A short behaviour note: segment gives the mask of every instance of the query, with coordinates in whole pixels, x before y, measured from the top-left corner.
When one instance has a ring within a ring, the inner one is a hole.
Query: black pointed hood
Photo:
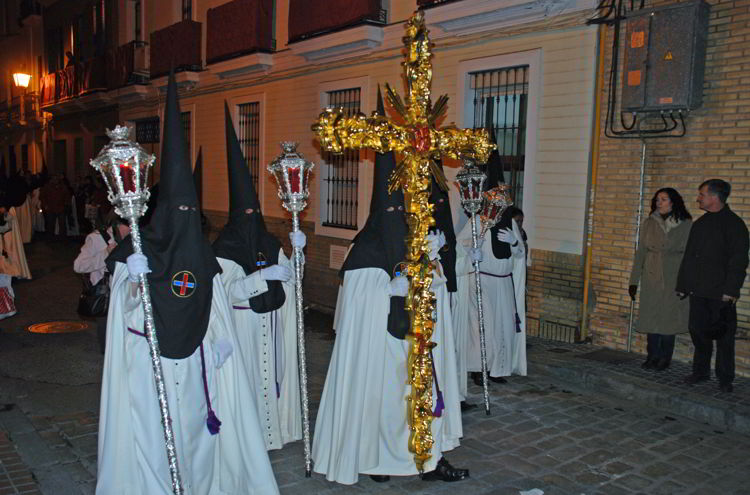
[[[405,241],[408,231],[404,213],[404,193],[399,189],[389,194],[388,189],[389,178],[396,165],[394,152],[376,153],[372,194],[369,215],[365,225],[353,240],[353,245],[339,273],[342,279],[346,271],[364,268],[381,268],[392,278],[398,266],[406,257],[406,248]],[[405,309],[405,298],[391,296],[387,330],[396,338],[404,339],[409,327],[409,316]],[[378,112],[382,110],[382,98],[378,90]]]
[[[202,147],[199,147],[198,153],[193,171],[193,179],[198,200],[198,207],[200,214],[201,225],[205,232],[207,226],[208,220],[203,211],[203,175],[202,171],[203,167],[202,154]]]
[[[242,153],[234,128],[229,110],[225,102],[225,124],[229,189],[229,220],[213,245],[216,256],[233,261],[242,267],[247,276],[265,266],[277,264],[281,245],[277,238],[267,231],[260,208],[260,203],[247,165]],[[280,308],[286,299],[281,281],[267,281],[268,291],[249,300],[250,308],[257,313],[265,313]],[[245,212],[249,209],[253,209],[251,214]]]
[[[202,161],[202,147],[199,147],[199,149],[192,175],[198,203],[198,207],[202,210],[203,204],[203,187],[202,168],[203,170]]]
[[[164,131],[159,188],[159,197],[149,224],[141,230],[143,252],[147,256],[151,272],[148,276],[157,334],[162,355],[173,360],[191,356],[204,339],[210,319],[213,293],[213,279],[220,269],[210,246],[202,234],[198,201],[187,153],[185,138],[181,126],[180,112],[174,75],[170,73],[165,110]],[[125,262],[132,251],[131,242],[127,240],[119,245],[108,258],[108,267],[113,271],[113,261]]]
[[[487,178],[484,183],[484,190],[486,191],[499,185],[504,183],[504,175],[503,164],[500,155],[499,145],[497,141],[493,122],[494,100],[493,96],[487,99],[487,108],[485,118],[485,126],[489,134],[491,142],[497,144],[496,149],[492,151],[485,167],[485,171]],[[500,220],[490,231],[493,254],[497,259],[506,259],[510,257],[510,244],[497,240],[498,230],[512,228],[511,219],[507,214],[508,208]]]
[[[457,284],[455,267],[457,255],[456,252],[456,239],[451,212],[448,192],[441,189],[434,177],[432,177],[431,191],[429,199],[430,203],[434,205],[433,213],[433,217],[435,221],[435,229],[441,230],[444,234],[446,239],[446,243],[440,251],[441,264],[447,279],[447,290],[450,292],[457,292]],[[442,160],[436,163],[442,172],[443,169]]]

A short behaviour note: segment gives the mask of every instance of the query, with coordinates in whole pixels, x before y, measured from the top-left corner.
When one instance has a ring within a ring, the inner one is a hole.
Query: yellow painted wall
[[[531,50],[541,50],[541,88],[539,93],[536,173],[533,178],[537,195],[525,201],[533,203],[533,230],[529,232],[532,248],[578,254],[582,248],[593,104],[596,30],[581,24],[565,27],[507,36],[502,31],[461,38],[438,34],[434,51],[433,90],[434,95],[446,93],[451,97],[445,122],[462,122],[463,116],[457,114],[458,68],[464,61]],[[193,108],[194,143],[193,156],[202,145],[204,164],[204,209],[226,212],[228,206],[223,113],[224,100],[235,102],[245,95],[260,94],[264,98],[262,160],[265,165],[279,154],[279,141],[294,140],[300,142],[299,149],[309,160],[320,162],[321,158],[314,142],[310,126],[321,110],[320,85],[332,81],[364,77],[369,80],[367,114],[374,109],[377,84],[387,82],[402,91],[400,45],[387,42],[402,35],[400,24],[386,27],[386,49],[341,61],[312,64],[284,49],[274,54],[274,67],[266,74],[220,79],[209,68],[200,74],[200,82],[193,88],[181,94],[182,109]],[[265,215],[285,216],[267,175],[260,191]],[[144,103],[121,108],[120,120],[129,120],[158,114],[158,103],[153,99]],[[393,17],[406,17],[413,11],[413,3],[391,1]],[[305,214],[307,220],[315,220],[317,213],[317,183],[315,174],[311,190],[313,198]],[[204,22],[206,8],[223,3],[219,0],[199,2],[198,19]]]

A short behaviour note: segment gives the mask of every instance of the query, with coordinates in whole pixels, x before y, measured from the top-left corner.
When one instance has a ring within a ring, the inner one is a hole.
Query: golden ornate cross
[[[375,113],[369,118],[362,114],[346,117],[341,109],[326,109],[312,127],[323,150],[341,153],[346,149],[370,148],[381,153],[396,151],[403,156],[390,178],[389,190],[402,187],[409,233],[406,238],[407,252],[406,269],[410,284],[405,307],[410,313],[410,331],[407,337],[410,344],[408,368],[411,393],[408,399],[408,419],[411,430],[408,447],[413,454],[418,470],[422,473],[424,464],[431,456],[430,452],[433,442],[431,431],[432,414],[432,367],[431,350],[436,344],[431,341],[434,324],[435,297],[431,291],[432,275],[429,262],[429,246],[426,238],[429,229],[435,223],[432,217],[433,206],[429,202],[430,185],[433,174],[442,188],[447,190],[445,178],[435,161],[443,157],[486,162],[490,153],[495,147],[485,130],[462,130],[454,127],[436,128],[436,122],[442,119],[448,99],[446,95],[440,96],[433,107],[430,98],[430,90],[432,73],[430,43],[422,11],[417,11],[406,23],[406,36],[402,39],[406,48],[404,70],[407,87],[406,105],[386,83],[387,97],[392,107],[401,116],[402,124]]]

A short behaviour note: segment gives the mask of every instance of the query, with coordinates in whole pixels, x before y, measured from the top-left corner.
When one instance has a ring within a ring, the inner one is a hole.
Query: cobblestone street
[[[693,420],[665,408],[654,407],[576,382],[554,368],[563,366],[564,357],[587,349],[563,351],[557,343],[532,340],[530,377],[514,377],[505,385],[491,385],[492,415],[487,417],[480,407],[464,415],[464,437],[459,448],[445,455],[456,466],[471,469],[471,479],[458,483],[424,482],[415,477],[394,478],[387,484],[376,484],[364,475],[356,486],[344,486],[326,482],[320,474],[305,480],[301,441],[270,454],[282,494],[340,493],[514,494],[537,487],[546,494],[750,494],[746,476],[750,469],[750,438],[739,425],[735,429]],[[64,244],[50,248],[37,243],[29,250],[30,264],[36,267],[34,281],[18,284],[19,315],[4,322],[0,336],[0,406],[0,470],[0,495],[42,493],[46,495],[92,494],[95,486],[97,417],[101,361],[93,329],[66,335],[33,335],[23,330],[28,323],[55,319],[76,319],[74,305],[79,283],[70,267],[76,246]],[[319,400],[333,343],[329,316],[310,311],[307,318],[309,375],[313,419]],[[747,380],[740,382],[730,400],[716,398],[713,382],[707,398],[728,412],[733,406],[739,419],[747,399]],[[607,365],[570,358],[570,362],[592,374],[618,379],[617,370]],[[701,389],[683,390],[663,379],[650,385],[659,393],[684,397],[701,393]],[[481,388],[470,386],[470,402],[481,404]],[[60,289],[60,296],[43,305],[51,285]],[[636,371],[628,372],[635,379],[644,379]],[[55,263],[49,261],[51,252],[58,253]],[[626,369],[640,369],[635,362]],[[15,357],[24,353],[26,362]]]

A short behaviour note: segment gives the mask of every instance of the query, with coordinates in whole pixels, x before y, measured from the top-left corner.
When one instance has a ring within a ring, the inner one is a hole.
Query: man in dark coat
[[[717,340],[716,373],[722,391],[731,392],[735,373],[734,352],[734,343],[737,324],[736,302],[745,279],[750,245],[747,228],[743,220],[729,208],[726,202],[731,190],[730,184],[720,179],[710,179],[700,185],[697,200],[699,208],[707,212],[693,224],[678,275],[676,289],[678,294],[690,296],[689,330],[695,348],[692,374],[685,378],[685,383],[694,384],[709,379],[713,340]]]

